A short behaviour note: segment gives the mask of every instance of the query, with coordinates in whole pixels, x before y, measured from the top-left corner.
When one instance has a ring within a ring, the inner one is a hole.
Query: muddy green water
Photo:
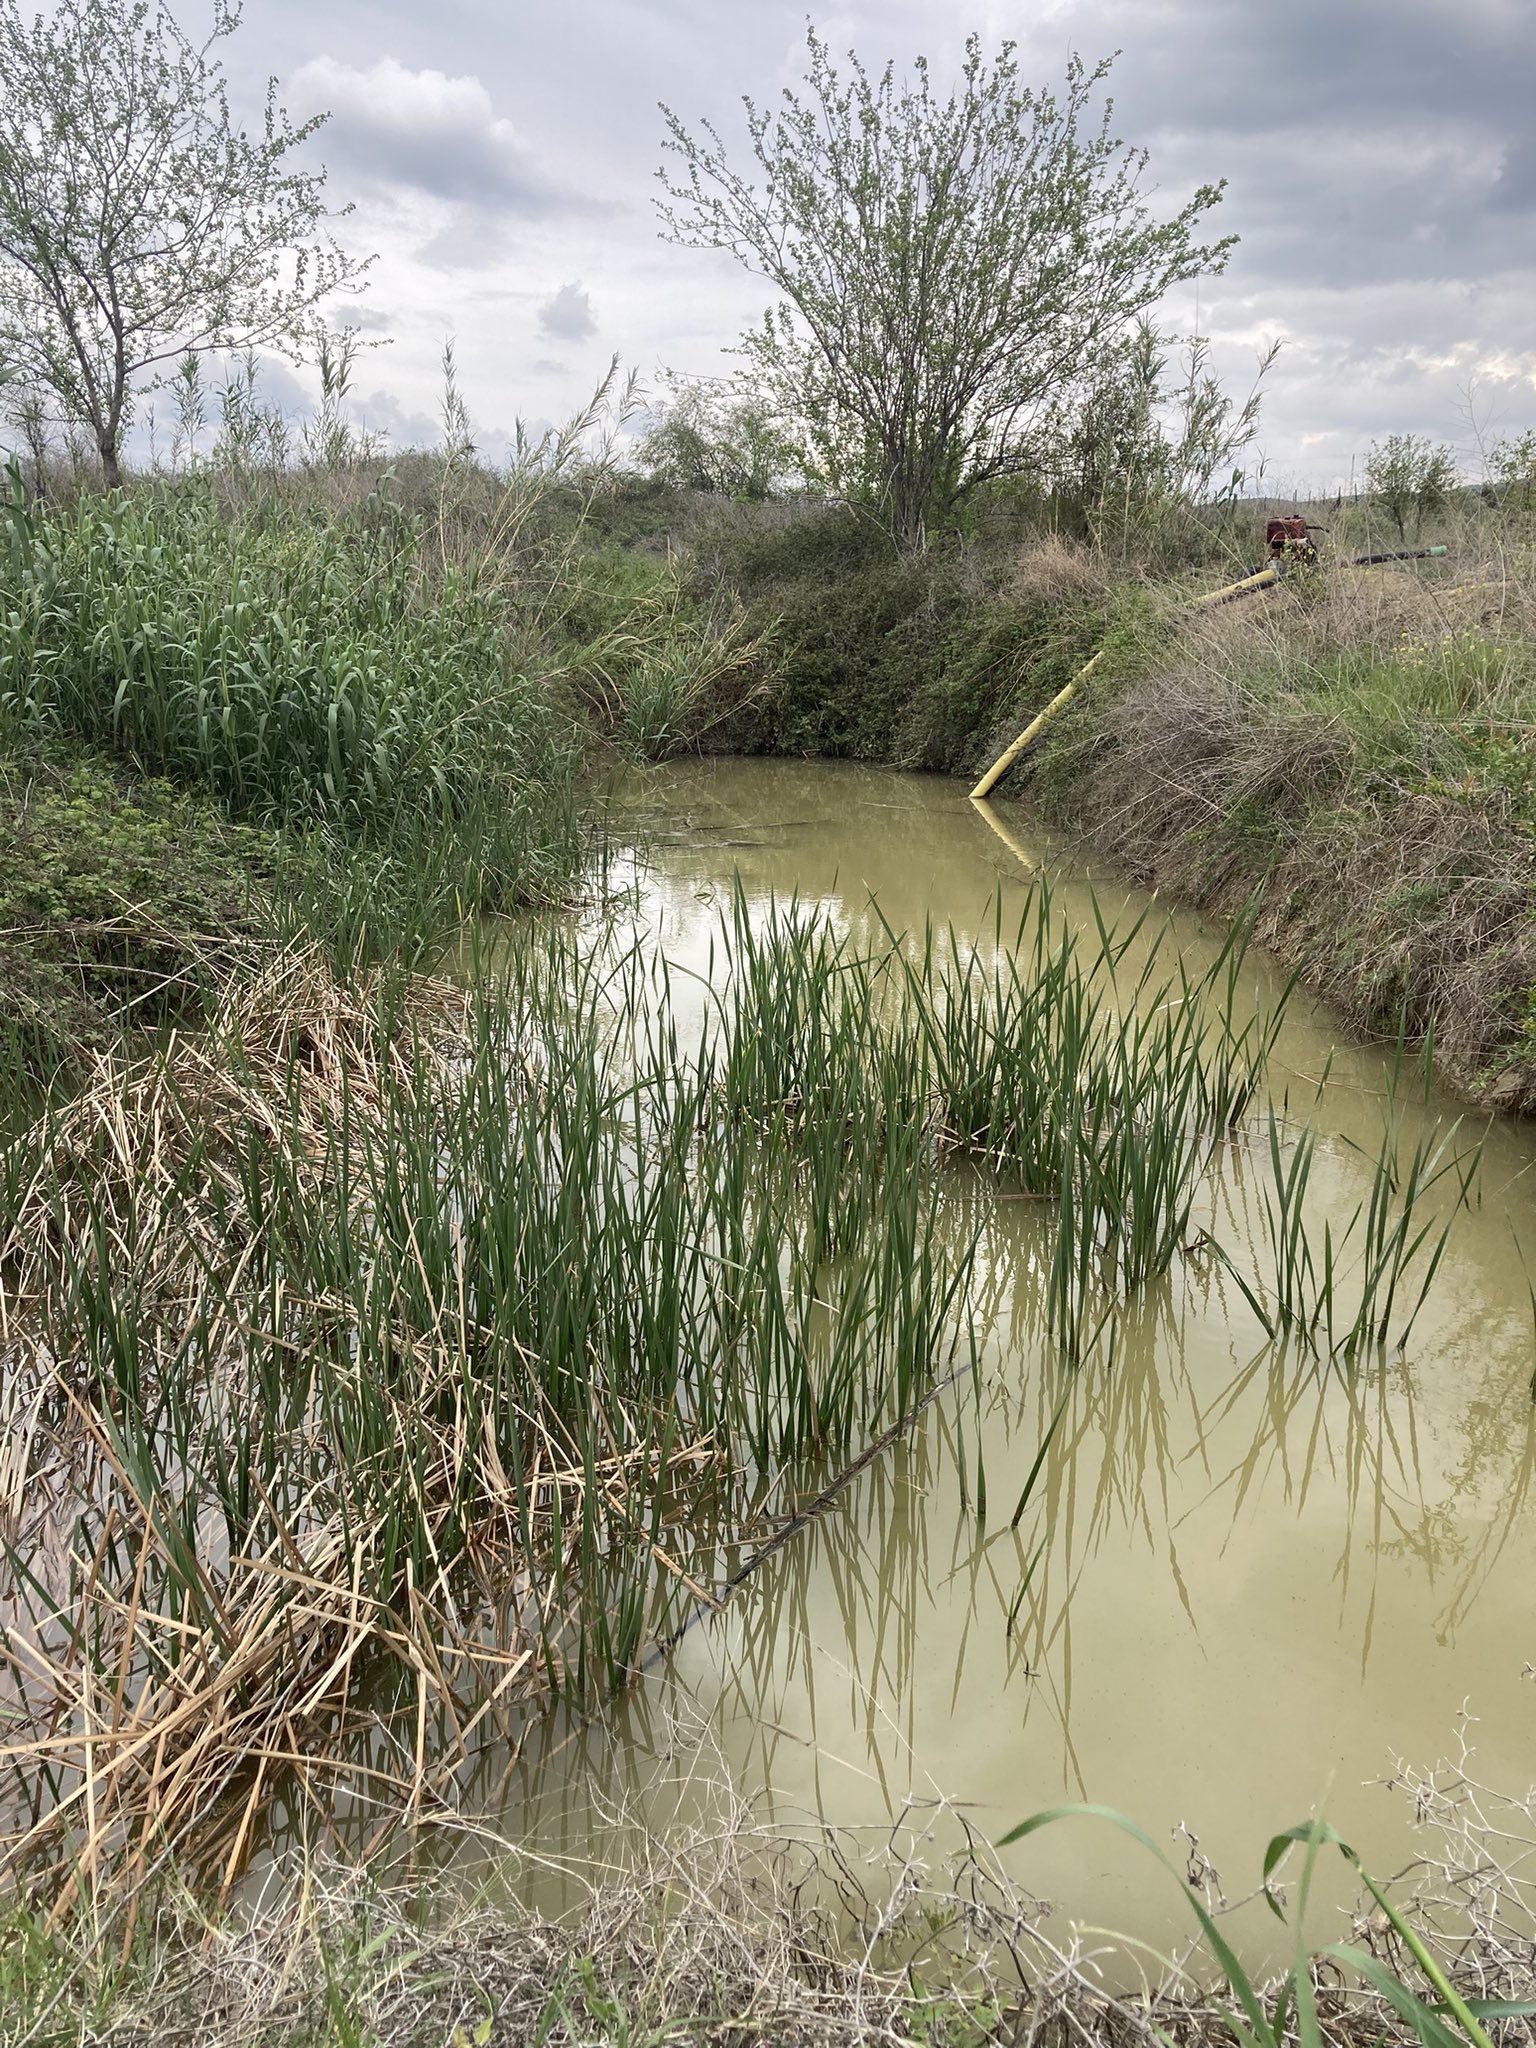
[[[1113,1368],[1079,1375],[1035,1501],[1015,1533],[1007,1521],[1063,1382],[1037,1337],[1019,1338],[1007,1304],[1027,1273],[1037,1217],[1000,1203],[985,1240],[998,1306],[983,1336],[983,1379],[931,1408],[912,1441],[883,1457],[611,1712],[583,1730],[552,1728],[507,1768],[495,1801],[502,1834],[557,1869],[623,1857],[615,1806],[657,1829],[706,1800],[722,1776],[769,1817],[873,1828],[911,1807],[943,1852],[967,1823],[988,1834],[1064,1798],[1102,1800],[1135,1816],[1183,1863],[1176,1827],[1187,1823],[1233,1895],[1251,1890],[1268,1835],[1326,1802],[1329,1816],[1384,1873],[1414,1853],[1404,1795],[1383,1785],[1399,1758],[1426,1765],[1453,1750],[1467,1713],[1479,1777],[1512,1791],[1536,1778],[1536,1513],[1532,1513],[1532,1308],[1520,1247],[1536,1261],[1536,1138],[1498,1125],[1488,1132],[1477,1209],[1459,1218],[1446,1264],[1406,1351],[1339,1369],[1272,1348],[1233,1287],[1196,1259],[1129,1311]],[[660,772],[634,793],[653,834],[637,875],[638,918],[675,961],[703,969],[717,905],[738,874],[753,903],[794,892],[863,927],[873,896],[892,925],[985,928],[998,889],[1017,899],[1029,856],[1044,859],[1072,916],[1089,919],[1089,873],[1004,803],[1005,842],[951,782],[832,766],[730,760]],[[1375,1152],[1388,1076],[1380,1054],[1349,1046],[1317,1006],[1295,998],[1271,1071],[1272,1093],[1323,1133],[1314,1185],[1327,1212],[1346,1217],[1369,1183],[1354,1143]],[[1075,1918],[1163,1942],[1184,1924],[1175,1889],[1108,1829],[1076,1821],[1009,1851],[1009,1870]],[[1241,1244],[1252,1222],[1257,1163],[1238,1146],[1215,1175],[1208,1211],[1228,1244]],[[982,1524],[962,1498],[953,1438],[981,1432],[992,1513]],[[1180,945],[1196,960],[1221,936],[1192,916],[1174,915]],[[1132,913],[1146,901],[1104,873],[1092,878],[1102,903]],[[1439,1098],[1405,1113],[1405,1126],[1457,1114]],[[1011,1634],[1007,1623],[1029,1557],[1044,1547]]]

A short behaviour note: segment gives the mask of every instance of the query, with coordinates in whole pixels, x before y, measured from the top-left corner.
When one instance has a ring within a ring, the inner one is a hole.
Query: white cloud
[[[588,339],[597,332],[597,323],[589,297],[578,282],[564,284],[539,310],[539,326],[545,334],[560,340],[578,341]]]

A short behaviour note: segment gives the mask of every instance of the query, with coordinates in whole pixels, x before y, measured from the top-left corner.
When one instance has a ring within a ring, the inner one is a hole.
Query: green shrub
[[[201,1017],[206,993],[269,930],[269,917],[251,869],[261,850],[257,835],[232,832],[206,801],[185,796],[160,779],[129,784],[100,761],[83,761],[68,768],[0,766],[0,1040],[8,1060],[34,1072],[48,1070],[135,1032]]]
[[[723,537],[713,562],[727,578],[747,591],[805,581],[831,584],[897,560],[888,536],[848,508],[840,505],[764,530]]]

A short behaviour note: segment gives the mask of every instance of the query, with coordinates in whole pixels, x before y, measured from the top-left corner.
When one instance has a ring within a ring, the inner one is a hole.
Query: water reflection
[[[1427,1763],[1444,1750],[1466,1699],[1480,1717],[1480,1776],[1495,1784],[1529,1779],[1533,1693],[1520,1674],[1535,1653],[1530,1291],[1510,1238],[1536,1245],[1530,1139],[1499,1128],[1488,1134],[1482,1207],[1458,1219],[1452,1252],[1407,1351],[1366,1351],[1345,1364],[1270,1342],[1230,1276],[1199,1244],[1206,1229],[1239,1248],[1257,1231],[1266,1158],[1238,1144],[1220,1160],[1176,1271],[1132,1305],[1075,1376],[1066,1377],[1043,1333],[1045,1219],[1036,1206],[957,1181],[956,1209],[984,1215],[975,1333],[979,1368],[747,1580],[719,1615],[688,1631],[664,1668],[592,1723],[551,1722],[512,1746],[488,1735],[452,1796],[542,1863],[610,1853],[614,1804],[627,1800],[656,1828],[712,1796],[678,1728],[702,1728],[737,1788],[783,1817],[867,1826],[917,1799],[945,1799],[989,1832],[1062,1795],[1113,1803],[1158,1831],[1188,1819],[1225,1876],[1245,1880],[1265,1838],[1327,1795],[1332,1818],[1384,1869],[1404,1861],[1401,1811],[1368,1786],[1399,1756]],[[667,787],[640,915],[672,957],[704,970],[714,897],[737,871],[754,901],[797,890],[870,938],[932,918],[978,931],[1000,884],[1018,888],[1019,862],[948,785],[862,770],[697,763]],[[1360,1202],[1382,1117],[1384,1061],[1368,1049],[1335,1047],[1328,1021],[1302,1001],[1292,1009],[1274,1064],[1293,1118],[1316,1118],[1321,1136],[1308,1200],[1336,1219]],[[1051,1830],[1019,1847],[1013,1867],[1030,1886],[1068,1899],[1077,1914],[1159,1940],[1177,1923],[1142,1864],[1102,1837]],[[1220,941],[1195,919],[1176,922],[1196,966]],[[1400,1107],[1409,1137],[1449,1109],[1434,1100]],[[1080,876],[1058,877],[1058,907],[1088,918]],[[1023,1514],[1013,1511],[1059,1413]]]
[[[606,1801],[638,1801],[649,1826],[697,1816],[711,1781],[674,1771],[680,1702],[706,1723],[734,1779],[783,1820],[865,1824],[916,1799],[945,1797],[987,1829],[1057,1795],[1106,1798],[1153,1818],[1197,1820],[1208,1851],[1234,1862],[1323,1789],[1319,1762],[1342,1761],[1334,1801],[1355,1808],[1350,1825],[1391,1862],[1397,1812],[1372,1809],[1357,1788],[1395,1753],[1438,1754],[1469,1681],[1501,1703],[1528,1649],[1530,1424],[1512,1430],[1492,1372],[1447,1443],[1422,1388],[1447,1361],[1375,1357],[1348,1369],[1266,1345],[1240,1361],[1221,1356],[1163,1299],[1129,1324],[1115,1350],[1076,1374],[1027,1515],[1010,1528],[1011,1501],[1064,1389],[1046,1364],[1013,1383],[994,1369],[931,1413],[926,1425],[776,1556],[723,1615],[689,1635],[671,1671],[573,1738],[481,1760],[476,1806],[501,1778],[506,1836],[580,1863],[612,1829]],[[1168,1932],[1163,1903],[1147,1898],[1135,1874],[1079,1865],[1085,1843],[1064,1838],[1020,1873],[1084,1910],[1157,1937]],[[957,1475],[979,1427],[989,1460],[989,1520],[962,1505]],[[1426,1649],[1462,1644],[1450,1689],[1432,1680]],[[1493,1743],[1513,1769],[1524,1747],[1522,1714]],[[1044,1543],[1010,1631],[1021,1578]]]

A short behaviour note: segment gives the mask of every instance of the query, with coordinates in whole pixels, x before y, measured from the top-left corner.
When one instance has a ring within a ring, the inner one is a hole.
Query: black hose
[[[718,1592],[697,1604],[670,1635],[655,1640],[640,1665],[640,1675],[646,1675],[664,1661],[696,1623],[721,1609],[729,1598],[759,1567],[830,1506],[840,1493],[898,1438],[913,1429],[923,1412],[972,1368],[967,1364],[956,1369],[928,1390],[909,1411],[899,1417],[831,1480],[808,1505],[798,1509],[732,1573]]]
[[[1442,546],[1380,553],[1362,554],[1352,558],[1351,566],[1369,566],[1402,561],[1422,559],[1444,555],[1448,551]]]

